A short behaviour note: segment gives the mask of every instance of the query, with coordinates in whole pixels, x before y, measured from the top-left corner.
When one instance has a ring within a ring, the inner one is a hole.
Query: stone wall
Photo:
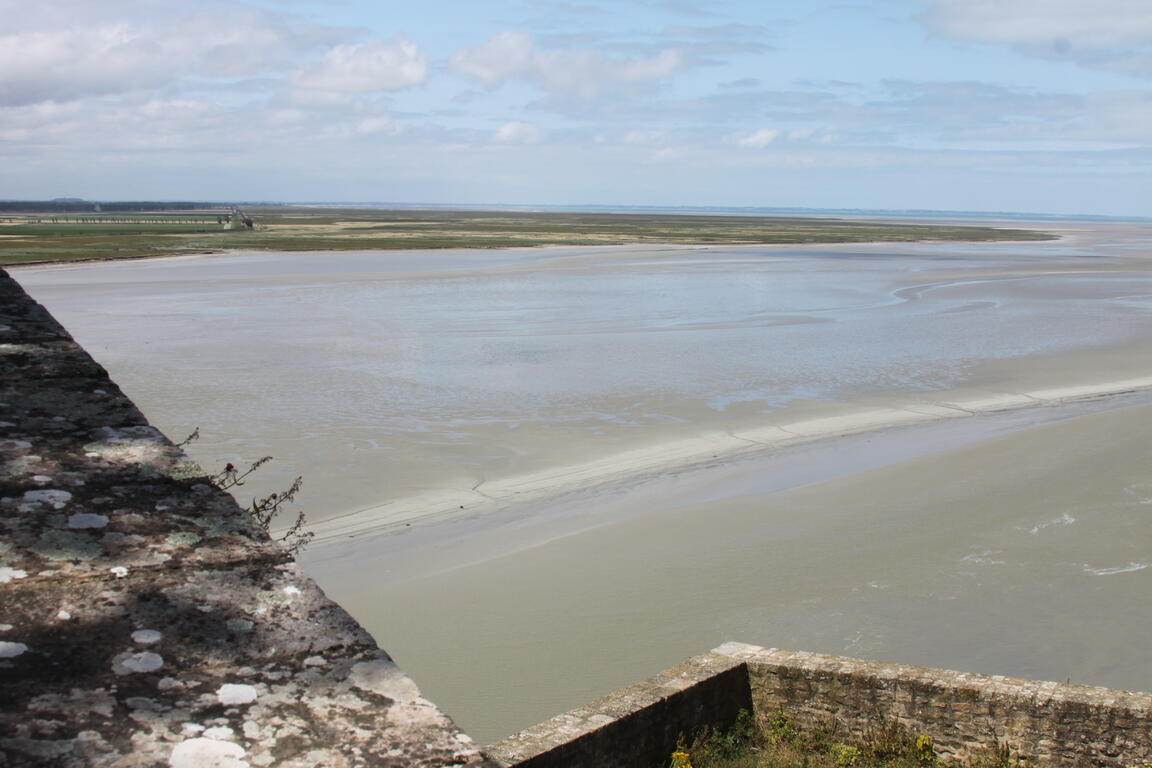
[[[741,709],[752,711],[752,698],[745,662],[728,655],[714,653],[697,656],[658,675],[552,719],[485,749],[498,766],[525,768],[646,768],[667,765],[671,751],[681,738],[689,740],[704,727],[727,729]]]
[[[479,749],[427,700],[360,626],[319,590],[243,511],[143,417],[106,374],[18,284],[0,270],[0,766],[168,766],[172,768],[272,766],[343,768],[353,766],[443,766],[483,762]]]
[[[898,721],[912,732],[930,735],[941,755],[962,759],[980,758],[998,743],[1041,767],[1129,766],[1152,760],[1152,695],[1087,686],[982,675],[808,653],[771,650],[731,643],[716,651],[747,663],[756,717],[764,719],[783,708],[801,725],[833,720],[858,737],[881,718]]]
[[[740,708],[748,709],[762,725],[783,709],[797,726],[816,726],[835,721],[847,739],[896,719],[912,733],[930,735],[940,756],[960,760],[984,760],[999,745],[1036,766],[1124,768],[1152,760],[1152,694],[980,675],[729,643],[655,677],[497,743],[486,750],[499,765],[530,768],[665,767],[680,735],[728,729]]]

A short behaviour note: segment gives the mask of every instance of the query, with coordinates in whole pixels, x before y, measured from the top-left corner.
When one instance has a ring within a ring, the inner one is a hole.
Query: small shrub
[[[1030,763],[1026,760],[1012,756],[1009,745],[996,739],[993,745],[984,756],[971,763],[967,768],[1028,768]]]
[[[765,730],[765,736],[770,743],[778,745],[791,743],[796,739],[798,732],[787,713],[780,709],[769,718]]]
[[[934,743],[930,736],[923,734],[919,734],[915,742],[913,749],[913,756],[919,766],[931,766],[936,765],[938,761],[935,752]]]
[[[751,714],[745,709],[738,712],[736,720],[728,730],[722,733],[717,733],[706,738],[703,744],[703,749],[711,755],[722,758],[731,758],[746,750],[753,742],[757,735],[757,731]]]
[[[1029,768],[1030,763],[1012,755],[1007,745],[994,740],[985,753],[976,760],[955,761],[939,758],[933,738],[923,733],[915,735],[894,718],[878,715],[860,739],[846,732],[843,726],[832,718],[800,728],[786,712],[781,710],[762,721],[759,732],[753,726],[753,718],[742,711],[733,727],[722,733],[700,732],[688,747],[682,741],[673,755],[672,768],[945,768]],[[1146,762],[1126,768],[1152,768],[1152,763]]]
[[[829,750],[829,755],[838,768],[849,768],[856,765],[860,760],[862,756],[861,750],[855,746],[839,743],[834,743]]]
[[[882,759],[891,759],[914,754],[915,750],[915,743],[906,729],[899,721],[894,718],[890,720],[881,716],[873,724],[865,734],[864,743],[867,754],[871,757]]]
[[[298,475],[287,490],[273,493],[265,497],[253,499],[246,511],[255,523],[263,530],[271,535],[271,526],[285,506],[293,502],[302,485],[303,477]],[[244,484],[245,480],[262,466],[272,460],[272,456],[265,456],[254,462],[245,470],[239,470],[231,463],[227,463],[222,471],[208,478],[220,490],[228,491]],[[276,542],[291,554],[296,554],[305,548],[314,536],[314,532],[307,530],[305,513],[301,509],[293,523],[280,537],[273,537]],[[175,445],[182,447],[200,438],[198,426],[189,436]]]
[[[755,747],[761,736],[752,716],[747,710],[740,710],[733,724],[724,732],[712,732],[706,728],[696,736],[689,747],[678,744],[677,752],[689,754],[703,768],[716,765],[733,766],[744,765],[748,760],[752,760]],[[747,763],[750,767],[754,763]]]

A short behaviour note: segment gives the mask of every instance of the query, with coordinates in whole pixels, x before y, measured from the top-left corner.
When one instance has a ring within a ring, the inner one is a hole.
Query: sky
[[[1152,177],[1152,0],[405,0],[39,0],[0,0],[0,199],[79,197],[96,200],[384,201],[449,204],[727,206],[920,209],[1150,215]]]

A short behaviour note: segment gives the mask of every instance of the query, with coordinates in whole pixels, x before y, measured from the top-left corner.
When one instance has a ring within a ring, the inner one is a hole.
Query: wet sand
[[[874,395],[871,403],[793,405],[782,412],[778,420],[743,429],[708,433],[531,473],[478,482],[472,488],[429,492],[331,517],[313,524],[316,547],[332,546],[345,550],[353,539],[374,539],[406,528],[457,522],[465,517],[495,520],[500,513],[535,502],[555,503],[557,499],[595,489],[618,486],[630,488],[672,474],[680,475],[740,460],[754,461],[810,443],[922,424],[1038,408],[1058,409],[1074,414],[1076,405],[1152,390],[1152,374],[1089,384],[1064,385],[1019,392],[992,391],[973,387],[933,393],[931,397],[902,402],[890,395],[891,404],[881,406]],[[1051,414],[1023,414],[1024,422],[1042,421]],[[535,509],[520,515],[540,519],[546,513]]]
[[[566,500],[555,517],[595,504],[583,530],[548,536],[541,526],[521,531],[515,522],[463,531],[451,540],[396,537],[394,548],[376,546],[370,559],[396,559],[394,570],[378,566],[371,572],[390,575],[365,583],[360,549],[344,550],[342,567],[316,560],[311,566],[341,603],[379,629],[381,639],[402,665],[478,739],[490,741],[634,681],[727,640],[1038,679],[1064,680],[1138,690],[1152,689],[1152,666],[1147,644],[1152,616],[1144,607],[1152,579],[1151,404],[1144,395],[1087,406],[1109,410],[1067,419],[1069,407],[1006,414],[827,441],[762,462],[670,479],[645,489]],[[408,626],[440,627],[435,634],[388,630]],[[928,454],[900,461],[901,450]],[[509,554],[489,556],[519,538]],[[965,425],[969,434],[939,434]]]
[[[727,640],[1130,688],[1152,688],[1139,594],[1148,588],[1149,385],[1152,381],[1152,236],[1144,225],[1043,222],[1066,238],[1057,243],[741,247],[561,248],[479,252],[244,254],[12,271],[105,366],[154,423],[177,439],[199,425],[204,438],[190,450],[208,468],[270,454],[278,460],[246,487],[253,496],[281,489],[298,473],[306,476],[302,503],[321,538],[303,561],[332,597],[350,609],[436,702],[480,740],[493,740]]]

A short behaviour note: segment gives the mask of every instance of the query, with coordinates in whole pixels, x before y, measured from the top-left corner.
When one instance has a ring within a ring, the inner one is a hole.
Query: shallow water
[[[710,430],[745,427],[798,400],[844,400],[869,392],[928,391],[961,383],[979,362],[1119,343],[1152,335],[1152,276],[1122,258],[1085,253],[1083,242],[1053,243],[1041,257],[1035,243],[973,246],[973,254],[957,252],[963,246],[858,246],[754,249],[622,248],[363,253],[243,254],[16,271],[17,278],[65,323],[157,425],[177,438],[199,426],[204,439],[191,452],[208,466],[275,455],[260,491],[305,474],[304,501],[317,519],[434,489],[455,488]]]
[[[1078,224],[1067,240],[1055,243],[812,246],[800,248],[555,248],[500,251],[250,254],[15,270],[14,275],[63,322],[161,429],[178,439],[198,425],[204,437],[191,452],[208,467],[273,454],[278,459],[250,489],[255,495],[305,475],[304,506],[314,520],[440,488],[470,489],[482,482],[708,432],[747,428],[789,409],[879,397],[925,397],[938,390],[975,384],[998,392],[1064,382],[1068,374],[1106,380],[1113,365],[1152,373],[1152,250],[1141,226]],[[1134,437],[1114,477],[1084,462],[1060,464],[1061,494],[1042,490],[1044,470],[1003,486],[1011,458],[970,470],[950,505],[923,489],[915,472],[885,476],[883,488],[749,495],[639,518],[454,571],[407,578],[368,557],[315,559],[322,585],[352,610],[440,705],[482,740],[492,739],[729,639],[994,672],[1123,685],[1125,667],[1146,663],[1146,613],[1131,607],[1149,577],[1143,500],[1119,513],[1113,485],[1138,487],[1135,466],[1152,458]],[[1079,487],[1088,495],[1071,507],[1063,502]]]

